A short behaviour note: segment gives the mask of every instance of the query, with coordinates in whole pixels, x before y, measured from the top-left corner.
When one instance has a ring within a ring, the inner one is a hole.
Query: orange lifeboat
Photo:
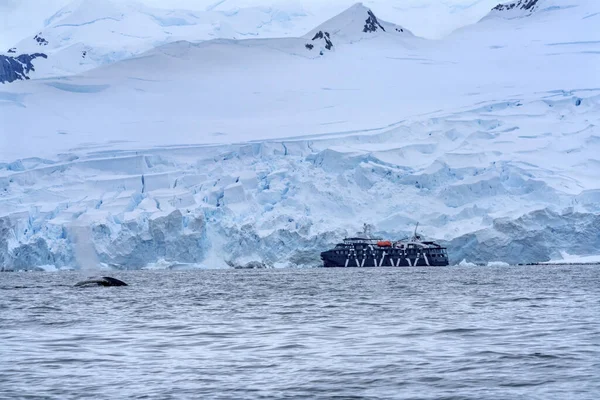
[[[391,241],[378,241],[377,244],[380,247],[391,247],[392,245]]]

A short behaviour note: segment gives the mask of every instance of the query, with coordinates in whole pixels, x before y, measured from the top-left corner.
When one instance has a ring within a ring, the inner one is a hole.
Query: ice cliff
[[[584,98],[557,94],[557,101],[490,106],[486,118],[468,118],[474,110],[441,118],[427,119],[377,133],[358,133],[339,138],[317,138],[215,146],[188,146],[141,151],[110,151],[79,157],[65,155],[63,161],[28,159],[0,167],[4,172],[1,179],[0,260],[4,265],[19,268],[51,264],[61,267],[99,263],[120,268],[140,268],[156,262],[201,264],[212,267],[243,266],[254,261],[266,266],[319,266],[319,252],[359,229],[365,221],[375,226],[377,235],[394,238],[406,237],[418,220],[424,234],[448,244],[451,260],[456,263],[464,259],[472,261],[539,262],[559,257],[561,253],[592,255],[599,244],[598,190],[579,191],[573,176],[594,175],[600,134],[594,112],[600,103],[600,95]],[[548,142],[544,126],[524,134],[515,125],[543,106],[557,114],[546,122],[564,133]],[[550,160],[533,167],[526,143],[541,141],[557,147],[548,153]],[[491,144],[512,147],[511,153],[475,150]],[[561,116],[576,113],[582,116],[581,124],[563,120]],[[562,143],[577,150],[564,153]],[[560,168],[551,168],[561,156]]]

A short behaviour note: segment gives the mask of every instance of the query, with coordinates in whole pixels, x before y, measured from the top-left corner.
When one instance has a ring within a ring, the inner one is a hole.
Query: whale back
[[[115,278],[109,277],[101,277],[99,278],[93,278],[83,281],[79,282],[75,284],[76,287],[93,286],[103,286],[107,287],[120,286],[129,286],[124,282]]]

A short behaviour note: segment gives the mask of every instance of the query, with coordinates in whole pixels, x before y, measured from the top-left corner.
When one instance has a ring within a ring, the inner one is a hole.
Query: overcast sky
[[[363,0],[364,4],[374,10],[379,18],[404,26],[417,35],[429,38],[440,38],[461,26],[474,23],[482,17],[495,5],[506,0]],[[176,8],[200,11],[211,9],[224,10],[255,6],[268,6],[290,10],[302,10],[319,17],[323,21],[335,15],[358,1],[354,0],[223,0],[136,0],[149,6],[170,9]],[[42,29],[44,20],[73,0],[0,0],[0,48],[8,48],[25,37]],[[111,0],[117,2],[123,0]]]

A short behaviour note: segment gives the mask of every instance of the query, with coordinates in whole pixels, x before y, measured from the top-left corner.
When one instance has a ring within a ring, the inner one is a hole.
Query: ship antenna
[[[413,235],[413,240],[415,240],[420,239],[418,235],[417,236],[417,231],[419,224],[419,223],[418,221],[415,228],[414,237]]]
[[[371,225],[364,223],[363,226],[363,233],[366,239],[371,237]]]

